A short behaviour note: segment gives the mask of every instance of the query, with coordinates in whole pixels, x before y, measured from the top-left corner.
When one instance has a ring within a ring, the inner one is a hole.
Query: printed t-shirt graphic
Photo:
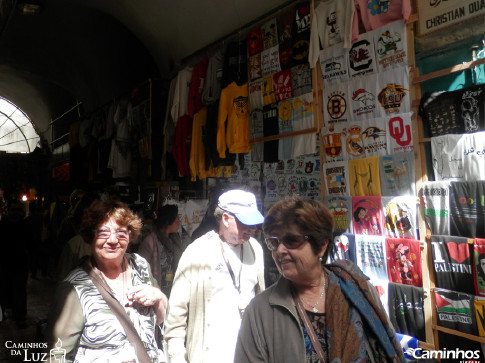
[[[333,124],[322,128],[322,135],[324,147],[325,157],[326,162],[349,160],[348,159],[346,143],[347,137],[348,122],[341,122],[343,123]]]
[[[363,27],[366,32],[379,28],[391,22],[401,19],[405,24],[411,14],[412,9],[410,0],[395,0],[391,1],[365,0],[354,0],[355,10],[352,32],[352,40],[356,39],[359,33],[359,27]]]
[[[484,83],[479,85],[475,85],[461,90],[454,91],[453,94],[458,104],[459,115],[460,119],[464,126],[466,133],[473,133],[481,130],[485,130],[485,87]]]
[[[279,45],[287,44],[290,43],[293,36],[293,29],[295,18],[295,11],[294,7],[290,7],[277,16],[276,20],[277,24],[278,32],[278,41]]]
[[[335,162],[324,163],[324,168],[325,182],[327,195],[335,196],[338,195],[350,195],[348,184],[349,180],[348,163],[344,161],[340,162],[339,161]]]
[[[479,296],[485,296],[485,239],[475,238],[473,244],[473,260],[474,272],[473,270],[475,289],[475,294]]]
[[[258,79],[260,80],[256,80],[249,83],[249,94],[250,110],[258,109],[262,109],[264,105],[263,98],[262,79]]]
[[[334,217],[335,224],[334,231],[341,233],[345,232],[352,233],[352,197],[346,196],[330,196],[326,195],[325,198],[325,204],[330,211]]]
[[[292,79],[293,91],[294,96],[300,96],[312,92],[312,73],[308,63],[297,65],[291,68]]]
[[[415,177],[414,156],[414,152],[403,152],[390,155],[380,156],[379,161],[381,185],[382,196],[416,196],[415,185]]]
[[[248,74],[249,80],[250,82],[258,79],[262,77],[263,73],[262,72],[262,57],[261,53],[260,53],[253,55],[249,56],[248,61]]]
[[[408,152],[414,150],[414,143],[412,133],[412,124],[411,122],[412,112],[407,113],[391,115],[384,117],[384,121],[386,125],[387,129],[387,136],[388,154],[393,154],[399,152]]]
[[[276,101],[281,101],[293,97],[293,88],[292,83],[291,70],[285,70],[275,73],[273,76],[273,84]]]
[[[474,294],[473,273],[472,263],[470,253],[471,246],[468,243],[468,239],[464,237],[447,236],[439,235],[431,235],[432,254],[436,281],[436,286],[442,288],[470,294]]]
[[[465,333],[474,335],[478,334],[474,308],[474,296],[466,293],[440,288],[434,288],[438,325],[444,327],[456,330]]]
[[[381,195],[379,167],[379,158],[377,156],[356,160],[349,160],[350,190],[350,194],[353,196],[379,196]]]
[[[334,244],[332,250],[329,255],[330,262],[344,259],[349,260],[357,264],[356,257],[355,235],[347,233],[340,233],[336,232],[334,235]]]
[[[442,181],[440,182],[424,182],[422,189],[422,202],[424,206],[424,215],[426,223],[432,234],[441,235],[450,235],[449,210],[450,181]]]
[[[376,73],[377,71],[377,66],[375,56],[374,44],[374,40],[371,33],[365,33],[360,35],[359,35],[358,39],[354,42],[349,50],[349,70],[350,78],[360,77]]]
[[[356,250],[357,260],[357,264],[361,269],[365,275],[369,277],[373,283],[379,284],[383,281],[388,281],[385,251],[385,238],[381,236],[363,235],[355,235]]]
[[[247,38],[247,50],[248,56],[253,56],[257,54],[260,54],[263,49],[263,47],[262,32],[261,27],[257,27],[253,29],[252,29],[248,35]]]
[[[485,298],[483,298],[475,296],[474,300],[474,304],[475,316],[476,317],[478,334],[479,336],[484,337],[485,335]]]
[[[263,45],[263,49],[268,49],[278,45],[278,36],[277,23],[275,18],[269,20],[261,26],[262,37]]]
[[[349,77],[348,66],[348,51],[344,48],[339,45],[337,45],[321,50],[319,54],[319,60],[321,71],[323,81],[325,85],[336,82],[348,81]]]
[[[400,20],[390,23],[373,31],[376,56],[379,72],[383,72],[391,68],[406,66],[408,65],[406,47],[407,49],[407,40],[405,24]]]
[[[417,230],[417,210],[415,197],[407,196],[397,196],[393,197],[383,196],[381,199],[383,209],[384,221],[384,235],[396,238],[417,238],[416,228]]]
[[[381,108],[378,103],[377,90],[377,74],[373,74],[368,76],[355,78],[350,82],[348,84],[349,103],[348,104],[350,116],[353,121],[359,121],[378,118],[382,115]]]
[[[378,78],[377,97],[379,106],[380,106],[382,115],[390,115],[408,113],[411,111],[411,107],[409,91],[409,71],[408,67],[398,67],[400,68],[391,69],[385,72],[378,73]]]
[[[349,101],[348,94],[348,82],[340,82],[336,83],[333,83],[326,86],[323,91],[323,101],[322,105],[324,109],[326,124],[327,127],[332,126],[331,125],[349,121],[351,116],[348,111],[348,105]]]
[[[261,72],[263,77],[270,76],[275,73],[281,71],[281,68],[279,58],[279,48],[277,45],[267,49],[264,49],[261,53]]]
[[[273,82],[273,77],[274,76],[270,75],[269,76],[263,77],[262,82],[263,104],[265,106],[266,106],[276,102],[276,98],[274,93]]]
[[[405,334],[418,338],[420,340],[425,341],[425,328],[424,305],[424,290],[415,286],[398,284],[390,282],[389,284],[388,293],[389,317],[396,331]]]
[[[374,156],[381,156],[387,154],[387,134],[385,122],[382,118],[373,119],[367,120],[362,121],[362,133],[361,131],[365,152],[366,157]]]
[[[313,108],[313,93],[307,93],[307,94],[293,98],[293,129],[294,131],[310,129],[314,127]],[[293,148],[294,158],[303,155],[316,154],[316,133],[311,133],[309,134],[294,136]]]
[[[352,20],[354,11],[353,0],[330,0],[332,1],[321,2],[316,6],[311,23],[311,39],[310,46],[311,52],[310,63],[314,68],[318,55],[318,51],[320,48],[324,49],[334,45],[338,44],[343,48],[349,48],[351,43],[351,34]]]
[[[363,125],[360,123],[348,122],[347,134],[345,140],[345,147],[347,154],[349,160],[356,159],[362,159],[366,157],[364,142],[363,137]]]
[[[355,234],[370,235],[374,235],[383,236],[383,219],[381,201],[381,197],[375,196],[369,196],[365,197],[361,196],[354,196],[352,199],[353,230]]]
[[[412,285],[418,287],[422,287],[421,251],[419,241],[412,239],[390,238],[386,238],[386,248],[387,270],[390,283],[391,282],[407,285]]]
[[[459,120],[457,107],[454,101],[452,92],[440,91],[439,92],[427,93],[422,97],[420,106],[419,107],[419,112],[424,124],[428,126],[431,136],[437,136],[449,134],[460,134],[464,133],[464,126]]]
[[[434,173],[437,180],[467,181],[468,180],[485,180],[485,130],[471,134],[455,135],[444,135],[431,138],[431,143],[433,166]]]
[[[458,182],[451,182],[450,187],[450,233],[453,235],[465,236],[471,238],[479,237],[480,238],[485,238],[485,180],[478,181]]]

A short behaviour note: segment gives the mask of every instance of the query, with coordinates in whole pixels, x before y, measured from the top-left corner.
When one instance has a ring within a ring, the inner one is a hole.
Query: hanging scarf
[[[329,274],[329,283],[326,298],[327,343],[329,362],[367,362],[366,337],[376,362],[404,362],[402,349],[393,329],[389,323],[384,311],[374,297],[376,295],[371,292],[372,285],[368,284],[366,276],[351,261],[341,260],[325,266]],[[351,324],[343,324],[347,321]]]

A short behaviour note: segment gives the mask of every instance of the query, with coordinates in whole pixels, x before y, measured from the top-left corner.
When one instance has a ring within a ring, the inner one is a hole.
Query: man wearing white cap
[[[257,208],[255,194],[241,190],[230,190],[220,195],[214,215],[219,223],[219,229],[206,233],[187,247],[181,258],[175,275],[164,326],[165,330],[166,353],[169,363],[201,362],[214,363],[233,362],[236,342],[242,316],[247,305],[253,297],[264,289],[264,267],[262,246],[251,235],[265,219]]]

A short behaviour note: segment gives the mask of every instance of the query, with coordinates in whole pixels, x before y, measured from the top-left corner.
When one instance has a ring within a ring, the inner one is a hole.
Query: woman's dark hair
[[[323,261],[326,261],[328,255],[333,247],[333,236],[334,222],[333,215],[323,203],[315,200],[304,200],[297,196],[292,196],[278,202],[272,206],[266,215],[263,225],[263,230],[266,236],[270,236],[273,232],[292,224],[296,225],[304,235],[312,236],[309,241],[315,254],[318,253],[323,245],[327,244],[326,250],[323,256]]]
[[[357,207],[353,214],[353,215],[355,222],[360,222],[359,214],[361,210],[366,210],[366,208],[362,207],[358,206],[360,207]]]
[[[154,226],[159,229],[163,229],[167,227],[173,223],[178,217],[178,206],[174,205],[166,204],[168,205],[163,206],[157,210],[157,217],[153,222]]]
[[[135,240],[138,236],[142,227],[141,219],[135,214],[131,210],[125,203],[117,200],[104,200],[106,201],[95,202],[85,211],[80,228],[79,234],[81,235],[86,243],[91,244],[94,240],[96,230],[100,227],[100,225],[109,219],[113,219],[120,227],[125,227],[128,229],[130,236],[130,241]]]

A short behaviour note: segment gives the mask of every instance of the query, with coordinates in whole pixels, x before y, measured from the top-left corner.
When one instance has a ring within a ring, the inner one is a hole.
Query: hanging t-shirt
[[[247,36],[247,52],[248,56],[252,56],[258,54],[260,54],[263,49],[263,45],[262,32],[261,27],[257,27],[253,29],[252,29]]]
[[[288,133],[293,131],[293,103],[294,99],[289,99],[279,102],[278,107],[278,113],[279,135],[283,134]],[[286,137],[278,140],[278,159],[280,160],[293,159],[293,137]]]
[[[251,139],[255,139],[264,137],[263,122],[263,112],[262,108],[256,108],[251,111],[250,115],[251,129],[250,127],[251,133]],[[258,142],[260,143],[252,144],[251,152],[251,161],[263,161],[263,157],[264,143]]]
[[[407,37],[405,24],[400,20],[389,23],[373,31],[376,56],[379,72],[383,72],[392,68],[399,68],[408,64],[407,55]]]
[[[263,45],[263,49],[268,49],[278,45],[278,34],[277,23],[275,18],[273,18],[265,22],[261,27]]]
[[[249,81],[251,82],[258,79],[262,77],[263,74],[262,69],[262,57],[261,53],[258,54],[249,56],[248,59],[248,73]]]
[[[357,77],[373,74],[377,72],[377,66],[375,56],[374,41],[372,33],[366,33],[360,35],[356,41],[354,42],[349,50],[349,74],[351,79]]]
[[[349,80],[348,61],[348,51],[344,48],[339,45],[331,46],[320,51],[319,56],[319,60],[322,77],[325,85],[329,83],[345,81]]]
[[[365,157],[376,156],[382,156],[387,154],[387,136],[386,125],[383,118],[375,118],[362,121],[362,139],[365,151]]]
[[[223,71],[223,67],[224,57],[222,49],[218,49],[214,54],[210,56],[209,61],[207,66],[206,77],[204,84],[202,95],[202,101],[204,105],[209,105],[215,102],[219,99],[221,90],[221,86]]]
[[[474,133],[485,129],[485,84],[481,84],[454,91],[453,94],[457,107],[459,118],[464,127],[466,133]]]
[[[475,296],[474,301],[475,316],[476,316],[478,335],[484,338],[485,334],[485,298],[483,298]]]
[[[387,136],[388,154],[393,154],[399,152],[406,152],[414,150],[414,143],[412,129],[412,119],[411,121],[412,112],[407,113],[391,115],[384,117],[387,128]]]
[[[359,33],[359,28],[362,27],[367,32],[381,27],[391,22],[401,19],[406,23],[410,16],[412,9],[410,0],[377,1],[370,2],[367,0],[354,0],[355,10],[352,28],[352,40],[356,40]]]
[[[445,181],[443,182],[424,182],[422,188],[422,202],[424,206],[424,217],[431,234],[442,235],[450,235],[449,211],[450,182]]]
[[[340,123],[338,124],[334,124],[327,127],[323,127],[321,132],[323,141],[326,162],[341,161],[348,160],[349,158],[347,154],[346,145],[347,131],[348,127],[348,123]]]
[[[313,93],[307,93],[293,98],[293,113],[292,117],[293,121],[293,130],[296,131],[310,129],[314,127],[313,104]],[[303,155],[316,154],[316,133],[310,133],[293,137],[293,156],[296,157]]]
[[[380,107],[382,115],[391,115],[409,113],[411,110],[409,78],[409,70],[407,66],[403,66],[398,68],[388,70],[378,74],[377,98]]]
[[[181,70],[177,74],[174,93],[173,102],[171,106],[171,114],[172,120],[176,123],[180,117],[188,114],[188,100],[190,83],[192,76],[193,67],[186,67]]]
[[[475,238],[473,244],[473,263],[474,269],[473,273],[475,288],[475,294],[481,296],[485,296],[485,239]]]
[[[269,76],[275,73],[280,71],[281,69],[279,58],[279,47],[276,45],[272,47],[267,49],[266,49],[261,52],[261,73],[263,77]]]
[[[396,153],[392,155],[387,155],[379,157],[380,175],[382,196],[416,196],[415,185],[415,177],[414,156],[414,152],[403,152],[401,153]]]
[[[258,79],[249,83],[249,94],[250,110],[257,109],[261,109],[264,105],[263,98],[262,79]]]
[[[455,104],[452,92],[440,91],[439,92],[427,93],[421,98],[421,102],[419,108],[419,114],[430,132],[431,136],[437,136],[449,134],[461,134],[465,132],[464,125],[459,121],[457,105]]]
[[[322,96],[322,106],[324,109],[324,118],[326,121],[326,126],[328,127],[332,125],[344,122],[348,122],[351,118],[352,115],[348,112],[348,105],[350,101],[348,90],[348,82],[329,83],[324,89]]]
[[[324,169],[326,192],[327,195],[336,196],[341,196],[350,195],[349,186],[348,188],[349,181],[348,162],[344,161],[337,161],[335,162],[331,162],[325,163],[323,167]]]
[[[398,284],[390,282],[388,292],[389,317],[396,331],[397,332],[412,336],[422,341],[426,341],[425,328],[424,303],[424,292],[423,288],[419,288],[414,286]]]
[[[351,30],[354,11],[354,7],[351,0],[331,0],[324,2],[320,2],[315,8],[311,24],[310,64],[312,68],[315,66],[320,48],[324,49],[337,44],[344,48],[349,48],[351,43]]]
[[[278,104],[274,103],[263,107],[263,129],[264,137],[278,135],[279,130],[278,115]],[[264,142],[264,153],[263,160],[268,163],[277,162],[278,160],[278,144],[279,140],[273,140]]]
[[[381,192],[380,183],[379,158],[377,156],[356,160],[349,160],[350,192],[351,196],[380,196]]]
[[[479,237],[480,238],[485,238],[485,204],[483,197],[485,194],[485,180],[478,181],[458,182],[451,182],[450,187],[450,232],[452,235],[465,236],[471,238]]]
[[[383,236],[383,219],[381,201],[381,197],[375,196],[369,196],[365,197],[361,196],[352,196],[353,233],[357,234]]]
[[[209,57],[204,57],[194,65],[191,78],[189,89],[188,106],[188,114],[192,119],[196,113],[203,107],[202,100],[202,96],[204,84],[206,77],[207,68],[209,60]]]
[[[336,232],[334,235],[334,244],[332,249],[329,254],[329,262],[333,262],[339,260],[345,259],[357,263],[356,256],[355,235],[347,233],[340,233]]]
[[[383,210],[383,214],[385,219],[384,226],[384,235],[395,238],[417,238],[417,213],[416,198],[411,196],[399,196],[389,197],[383,196],[381,199]]]
[[[291,70],[287,69],[273,74],[273,84],[275,97],[277,102],[288,99],[293,97],[293,88],[292,81]]]
[[[349,102],[348,105],[350,114],[353,121],[359,121],[378,118],[382,114],[377,95],[377,83],[378,81],[377,74],[372,74],[367,76],[354,78],[348,85]]]
[[[297,65],[291,68],[292,81],[293,89],[293,94],[295,97],[312,92],[312,73],[308,63]]]
[[[473,275],[472,260],[470,254],[470,247],[467,238],[463,237],[436,235],[431,235],[431,240],[433,260],[435,274],[436,286],[443,288],[470,294],[474,293]]]
[[[435,288],[434,290],[438,325],[447,328],[456,330],[465,333],[473,335],[478,335],[478,331],[476,322],[474,304],[474,299],[473,295],[465,293],[442,288]]]
[[[272,75],[270,75],[262,78],[262,84],[263,104],[265,106],[266,106],[276,102],[273,85],[273,79]]]
[[[327,207],[333,215],[335,224],[334,229],[335,232],[342,233],[346,232],[351,234],[352,230],[352,198],[348,196],[331,196],[327,195],[324,202]]]
[[[391,282],[407,285],[412,285],[418,287],[422,287],[421,249],[420,246],[420,242],[414,239],[386,238],[386,250],[387,270],[390,283]]]
[[[357,260],[357,265],[360,267],[364,274],[368,276],[373,282],[382,283],[382,281],[388,281],[385,251],[385,237],[380,236],[362,235],[355,235],[356,252]]]
[[[240,86],[248,82],[248,72],[247,61],[248,63],[246,38],[231,42],[228,44],[224,54],[223,69],[221,84],[221,88],[224,89],[233,82]]]

